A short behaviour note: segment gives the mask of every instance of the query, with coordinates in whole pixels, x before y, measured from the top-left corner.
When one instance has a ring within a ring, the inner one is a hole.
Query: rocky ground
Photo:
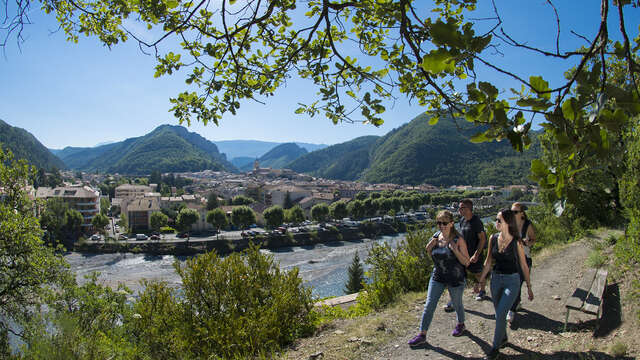
[[[570,312],[568,331],[563,331],[565,315],[565,301],[579,282],[586,267],[586,261],[595,243],[605,243],[609,233],[604,232],[560,248],[546,251],[535,257],[532,276],[535,299],[531,301],[524,299],[523,308],[508,331],[509,345],[501,351],[503,359],[635,359],[640,353],[637,308],[624,296],[632,277],[616,279],[615,271],[610,271],[609,284],[605,292],[605,309],[599,328],[594,332],[596,323],[594,316],[575,311]],[[465,293],[466,325],[468,330],[464,336],[458,338],[450,336],[456,321],[454,313],[446,313],[441,309],[448,297],[443,295],[427,335],[428,345],[412,349],[407,344],[407,340],[416,334],[426,293],[408,294],[396,305],[382,312],[359,318],[336,321],[322,328],[315,336],[299,340],[282,357],[288,359],[465,359],[482,358],[491,345],[495,323],[493,306],[490,300],[476,301],[473,297],[472,289],[468,288]]]

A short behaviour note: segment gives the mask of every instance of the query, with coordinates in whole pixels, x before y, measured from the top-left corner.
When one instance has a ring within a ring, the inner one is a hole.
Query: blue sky
[[[153,78],[155,59],[141,53],[133,42],[117,45],[111,49],[101,46],[96,39],[81,37],[77,45],[66,41],[64,33],[56,31],[55,19],[35,9],[31,14],[33,24],[26,27],[24,33],[26,40],[19,49],[14,39],[10,40],[0,61],[0,118],[11,125],[23,128],[35,135],[46,147],[58,149],[67,146],[93,146],[99,143],[123,140],[130,137],[142,136],[162,124],[177,124],[177,120],[168,111],[171,106],[168,99],[185,89],[183,72],[171,77]],[[364,135],[383,135],[427,110],[402,98],[394,104],[386,103],[385,124],[379,128],[360,124],[333,124],[323,117],[310,118],[293,113],[302,95],[312,100],[316,90],[307,82],[293,81],[266,100],[266,105],[248,102],[242,104],[237,116],[225,115],[219,126],[194,123],[188,128],[211,140],[251,139],[282,142],[293,141],[330,144],[340,143]],[[503,17],[505,30],[531,45],[553,50],[556,29],[552,11],[544,0],[497,0],[497,4]],[[586,43],[568,32],[570,28],[589,38],[596,34],[599,18],[599,1],[556,0],[561,20],[561,50],[571,50]],[[486,55],[520,73],[538,72],[553,82],[560,80],[566,65],[548,59],[517,57],[503,48],[504,55]],[[639,10],[626,7],[626,23],[630,37],[638,36]],[[619,37],[615,8],[611,7],[609,31],[612,37]],[[514,84],[509,80],[492,74],[486,79],[496,82],[503,91]],[[476,16],[487,15],[485,9]],[[490,2],[481,0],[484,6]]]

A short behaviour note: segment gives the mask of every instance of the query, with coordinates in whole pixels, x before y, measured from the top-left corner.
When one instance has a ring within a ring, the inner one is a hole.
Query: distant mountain
[[[58,152],[59,156],[69,168],[90,171],[102,171],[112,173],[137,174],[148,174],[153,171],[170,172],[198,171],[208,169],[216,170],[237,171],[236,167],[227,161],[224,155],[220,154],[216,145],[196,133],[190,132],[182,126],[162,125],[145,136],[127,139],[121,142],[89,148],[78,148],[68,147]]]
[[[13,127],[0,119],[0,146],[5,150],[9,149],[14,155],[15,159],[24,159],[29,163],[39,168],[50,170],[54,168],[61,169],[65,169],[65,164],[36,139],[32,134],[25,130],[17,127]]]
[[[370,152],[378,139],[378,136],[364,136],[339,144],[333,145],[323,149],[311,152],[298,158],[285,167],[291,169],[299,173],[307,173],[311,175],[330,179],[347,180],[356,180],[360,178],[362,174],[369,166]]]
[[[258,159],[260,167],[265,168],[281,169],[286,165],[303,155],[308,151],[294,143],[285,143],[275,147]],[[253,162],[250,162],[239,169],[246,171],[253,169]]]
[[[232,159],[240,157],[250,157],[253,159],[259,158],[277,146],[284,143],[253,140],[223,140],[221,141],[215,141],[215,143],[218,147],[220,152],[226,155],[228,159]],[[314,144],[298,142],[294,143],[310,152],[327,147],[327,145],[321,144]]]
[[[254,157],[236,157],[232,159],[231,158],[231,163],[239,169],[244,169],[248,166],[253,166],[253,162],[257,159]]]
[[[287,166],[293,170],[327,178],[346,180],[359,180],[374,183],[420,184],[425,183],[441,186],[460,184],[485,185],[501,185],[517,183],[529,183],[528,177],[531,160],[540,155],[540,148],[537,139],[530,149],[522,153],[515,152],[508,141],[474,144],[469,141],[469,137],[481,130],[462,120],[455,123],[450,119],[442,119],[435,127],[428,124],[429,116],[423,115],[379,138],[370,137],[360,138],[305,155]]]

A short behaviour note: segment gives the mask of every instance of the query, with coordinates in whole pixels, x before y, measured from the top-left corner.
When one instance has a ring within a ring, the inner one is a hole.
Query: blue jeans
[[[456,287],[451,286],[434,280],[432,275],[428,287],[427,296],[423,311],[420,328],[420,331],[427,331],[432,321],[434,312],[437,306],[437,304],[445,288],[448,288],[453,304],[455,310],[458,323],[464,323],[465,319],[465,314],[462,300],[462,296],[465,285],[464,283]]]
[[[515,312],[519,303],[521,302],[521,290],[522,284],[525,280],[524,277],[520,277],[520,285],[518,289],[518,294],[511,309],[511,310]],[[529,270],[531,273],[532,265],[532,260],[531,258],[525,257]]]
[[[518,289],[520,285],[520,277],[518,273],[510,274],[503,274],[492,272],[490,288],[495,311],[496,324],[493,341],[493,348],[496,349],[499,347],[506,335],[506,317],[518,294]]]

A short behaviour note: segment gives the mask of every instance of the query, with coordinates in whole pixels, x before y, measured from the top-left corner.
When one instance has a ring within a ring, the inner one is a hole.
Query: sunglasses
[[[439,226],[444,226],[449,224],[450,222],[437,221],[436,224]]]
[[[521,212],[520,210],[512,210],[513,213],[517,214]]]
[[[502,220],[498,218],[495,219],[496,223],[500,224],[498,223],[502,223]]]

